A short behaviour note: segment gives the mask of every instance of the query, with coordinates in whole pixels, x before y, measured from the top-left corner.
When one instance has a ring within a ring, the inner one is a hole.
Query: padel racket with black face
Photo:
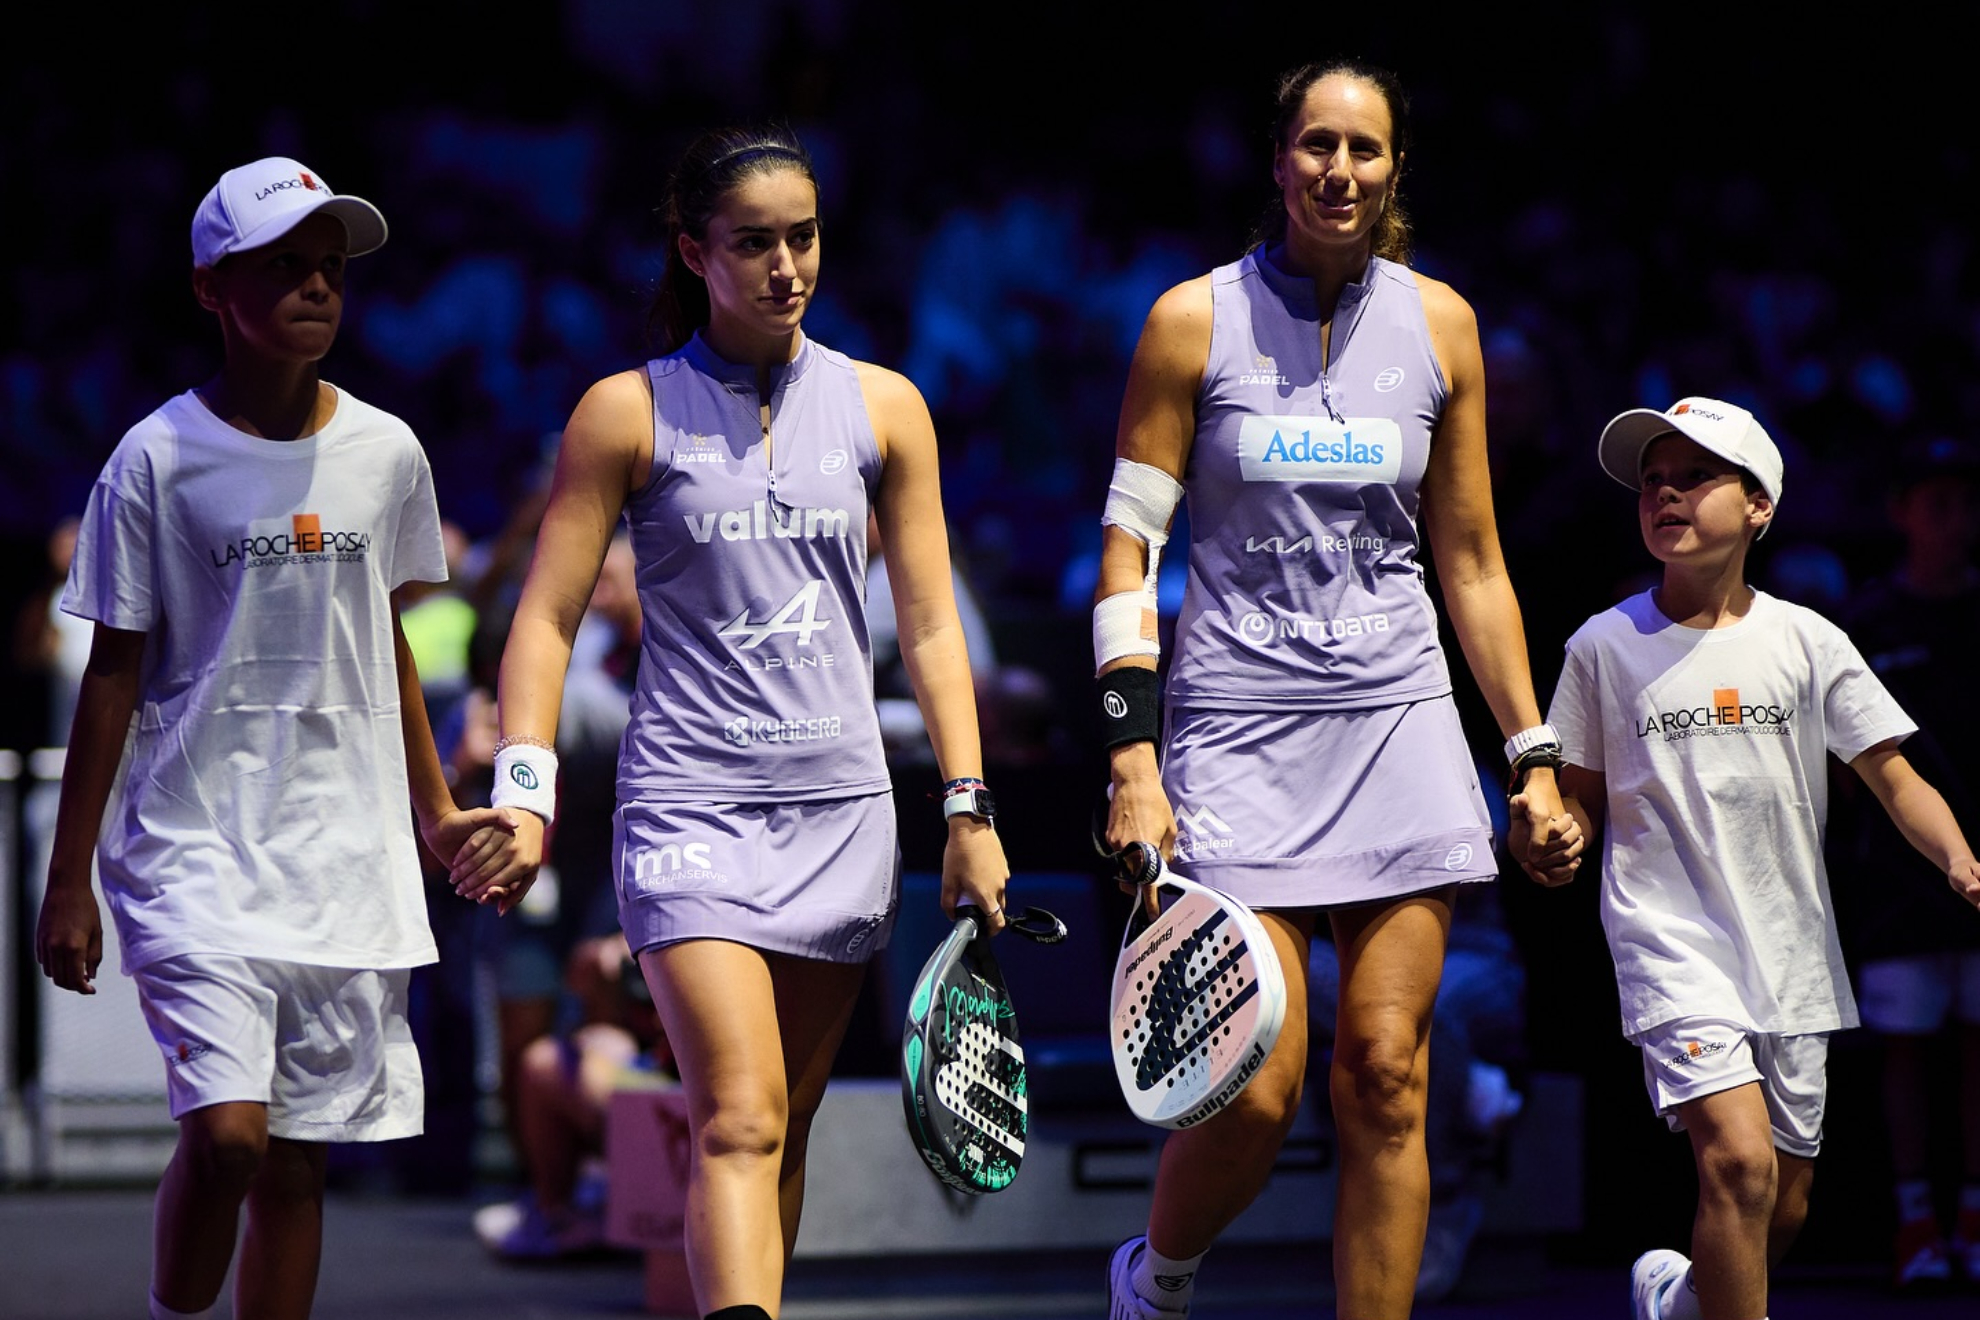
[[[999,1191],[1016,1177],[1028,1132],[1028,1090],[1017,1017],[979,910],[962,905],[951,930],[920,971],[908,1003],[902,1043],[902,1097],[909,1133],[926,1166],[946,1185],[971,1195]],[[1006,916],[1009,928],[1044,944],[1064,940],[1065,928],[1056,916],[1041,909],[1023,909]]]
[[[1144,1122],[1167,1128],[1192,1128],[1224,1108],[1241,1092],[1269,1056],[1282,1025],[1286,1000],[1283,974],[1262,923],[1248,907],[1220,891],[1169,873],[1156,846],[1136,842],[1117,853],[1108,851],[1096,831],[1096,845],[1115,867],[1117,878],[1139,887],[1116,966],[1111,1007],[1111,1047],[1118,1081],[1131,1111]],[[1152,885],[1162,906],[1151,916],[1147,890]]]

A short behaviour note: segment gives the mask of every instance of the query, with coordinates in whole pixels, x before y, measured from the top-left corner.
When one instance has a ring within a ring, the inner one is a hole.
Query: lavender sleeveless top
[[[875,709],[864,592],[868,507],[881,475],[880,453],[851,359],[805,339],[795,360],[776,371],[771,391],[771,461],[766,462],[754,368],[718,359],[697,336],[676,353],[647,364],[655,401],[652,476],[626,504],[643,618],[639,671],[620,755],[620,800],[778,802],[856,796],[890,788]]]
[[[1203,708],[1340,710],[1394,704],[1449,693],[1450,680],[1417,553],[1416,513],[1434,425],[1448,394],[1413,276],[1405,267],[1373,259],[1361,283],[1344,288],[1332,323],[1332,356],[1323,376],[1318,312],[1312,286],[1256,251],[1212,272],[1213,324],[1208,363],[1196,406],[1197,428],[1184,475],[1191,536],[1188,577],[1166,698],[1173,704]]]

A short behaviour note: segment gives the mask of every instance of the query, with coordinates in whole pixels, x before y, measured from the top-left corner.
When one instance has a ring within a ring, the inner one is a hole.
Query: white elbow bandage
[[[1117,526],[1148,546],[1147,584],[1150,590],[1154,588],[1161,547],[1166,543],[1175,510],[1183,495],[1182,486],[1166,473],[1150,465],[1117,458],[1102,519],[1102,526]]]
[[[1093,637],[1096,673],[1115,660],[1127,656],[1143,655],[1151,657],[1159,657],[1156,597],[1151,590],[1143,589],[1120,593],[1104,598],[1095,606],[1093,618]]]
[[[521,744],[503,746],[494,757],[494,782],[491,794],[491,805],[498,807],[514,806],[527,810],[541,817],[547,826],[554,821],[558,759],[554,751],[547,748]]]
[[[1174,478],[1154,466],[1117,458],[1102,519],[1102,526],[1116,526],[1147,545],[1147,562],[1142,590],[1109,595],[1095,606],[1093,628],[1096,670],[1127,655],[1158,656],[1157,626],[1157,587],[1161,549],[1166,543],[1174,513],[1184,490]]]

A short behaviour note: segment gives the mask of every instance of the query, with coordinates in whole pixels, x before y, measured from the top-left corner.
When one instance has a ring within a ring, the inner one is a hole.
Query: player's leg
[[[279,1014],[278,997],[246,960],[220,955],[194,955],[164,959],[139,968],[134,976],[147,1026],[165,1056],[169,1107],[179,1126],[179,1139],[155,1196],[152,1292],[155,1302],[178,1313],[198,1314],[214,1304],[235,1252],[241,1207],[268,1151]]]
[[[1298,1109],[1307,1061],[1306,961],[1316,918],[1314,911],[1258,912],[1283,972],[1287,997],[1280,1035],[1264,1064],[1228,1106],[1200,1125],[1169,1135],[1160,1156],[1146,1239],[1121,1244],[1110,1267],[1110,1290],[1115,1314],[1141,1315],[1183,1311],[1193,1290],[1195,1263],[1214,1243],[1218,1235],[1261,1192]]]
[[[1447,889],[1394,901],[1335,910],[1330,916],[1343,978],[1330,1087],[1339,1151],[1339,1177],[1333,1248],[1338,1311],[1359,1320],[1410,1314],[1427,1219],[1430,1189],[1425,1137],[1430,1027],[1449,929],[1451,892]]]
[[[252,1102],[223,1102],[191,1110],[180,1117],[178,1144],[157,1189],[154,1211],[152,1293],[156,1300],[175,1311],[197,1315],[214,1304],[224,1283],[235,1248],[240,1210],[269,1146],[266,1105]]]
[[[779,1176],[779,1208],[786,1263],[794,1250],[804,1192],[806,1158],[811,1125],[821,1103],[831,1067],[850,1022],[865,973],[864,963],[844,964],[772,954],[770,962],[787,1082],[787,1118],[783,1158]]]
[[[322,1246],[322,1221],[327,1148],[323,1143],[296,1141],[270,1137],[265,1155],[246,1197],[247,1221],[234,1288],[236,1315],[245,1320],[308,1320],[317,1284]]]
[[[686,1209],[686,1255],[698,1305],[703,1312],[752,1304],[776,1315],[785,1258],[779,1194],[789,1114],[789,1099],[774,983],[767,956],[754,948],[722,940],[696,938],[644,951],[639,960],[678,1063],[692,1130]]]
[[[1693,1228],[1691,1282],[1703,1320],[1758,1320],[1767,1315],[1769,1248],[1781,1174],[1768,1105],[1757,1080],[1680,1104],[1677,1113],[1691,1139],[1700,1188]],[[1805,1214],[1806,1183],[1799,1189]]]
[[[1774,1212],[1769,1224],[1767,1257],[1770,1269],[1779,1264],[1798,1236],[1807,1219],[1816,1161],[1811,1158],[1777,1150],[1777,1187]]]

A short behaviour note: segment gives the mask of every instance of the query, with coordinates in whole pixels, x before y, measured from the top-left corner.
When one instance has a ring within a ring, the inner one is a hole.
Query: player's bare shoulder
[[[1412,270],[1410,274],[1416,282],[1427,323],[1433,335],[1441,340],[1447,336],[1477,336],[1477,318],[1471,305],[1448,283]]]
[[[873,363],[852,359],[861,392],[883,460],[903,446],[934,446],[933,422],[924,398],[911,380],[901,373]]]
[[[1131,388],[1140,383],[1193,400],[1208,363],[1212,336],[1213,312],[1212,279],[1208,273],[1171,287],[1156,300],[1147,316],[1131,367]]]
[[[564,430],[560,455],[560,467],[577,464],[596,473],[623,472],[629,488],[638,483],[651,460],[654,427],[652,383],[643,369],[632,369],[613,374],[594,383],[582,396]]]
[[[615,373],[596,382],[587,390],[574,411],[572,421],[609,430],[644,424],[649,431],[653,396],[651,380],[644,369],[635,368]]]
[[[1434,352],[1454,391],[1465,391],[1482,377],[1482,358],[1476,314],[1470,304],[1450,284],[1411,270],[1411,275],[1416,281]]]
[[[926,413],[926,404],[918,389],[909,378],[899,372],[877,364],[851,358],[863,397],[870,412],[883,411],[890,414],[901,409]]]
[[[1142,345],[1147,346],[1151,339],[1159,339],[1166,350],[1182,352],[1186,356],[1196,349],[1195,355],[1207,358],[1213,315],[1212,277],[1207,274],[1177,284],[1163,293],[1152,306],[1144,325]]]

